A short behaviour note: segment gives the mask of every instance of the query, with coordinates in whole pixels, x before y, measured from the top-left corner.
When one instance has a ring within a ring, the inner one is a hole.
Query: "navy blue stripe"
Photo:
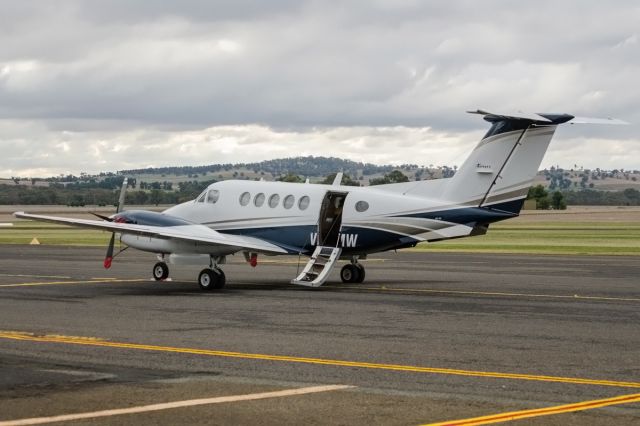
[[[395,217],[410,217],[430,219],[472,226],[479,223],[491,223],[503,220],[517,216],[521,207],[522,201],[520,201],[520,209],[515,205],[511,205],[511,202],[497,204],[490,207],[471,207],[455,209],[435,211],[394,216]]]
[[[220,231],[229,234],[248,236],[259,238],[276,245],[286,250],[291,254],[296,254],[300,253],[310,255],[316,247],[311,244],[311,235],[317,232],[317,226],[313,225],[293,226],[266,228],[254,228]],[[419,242],[417,239],[391,232],[352,226],[344,226],[341,231],[342,234],[358,235],[355,247],[343,247],[343,255],[371,253],[413,246]]]

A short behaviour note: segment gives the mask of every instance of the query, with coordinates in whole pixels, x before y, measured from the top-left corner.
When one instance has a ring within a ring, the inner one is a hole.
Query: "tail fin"
[[[459,204],[477,207],[490,207],[510,213],[517,214],[521,208],[529,188],[535,176],[558,125],[572,120],[574,116],[566,114],[496,114],[480,110],[471,112],[483,115],[485,120],[492,124],[489,130],[456,173],[444,187],[443,198]]]

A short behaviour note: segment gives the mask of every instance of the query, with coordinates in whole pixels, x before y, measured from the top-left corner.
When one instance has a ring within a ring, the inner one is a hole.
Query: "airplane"
[[[321,184],[226,180],[211,184],[195,199],[158,212],[139,210],[120,210],[108,217],[96,214],[101,220],[78,219],[16,212],[15,217],[102,230],[112,233],[104,264],[105,268],[111,267],[116,233],[124,246],[157,254],[159,260],[152,268],[153,278],[159,282],[169,277],[168,263],[206,266],[197,277],[202,290],[222,289],[227,280],[221,267],[227,256],[242,252],[250,266],[257,266],[259,255],[299,255],[310,256],[306,266],[290,283],[311,287],[322,286],[339,259],[348,260],[339,272],[343,283],[363,283],[366,270],[360,261],[373,253],[412,247],[422,242],[432,242],[486,234],[490,224],[518,216],[527,194],[557,127],[565,123],[628,124],[620,120],[580,118],[568,114],[498,113],[478,110],[467,112],[481,115],[491,127],[455,174],[448,178],[362,187],[341,186],[342,172],[331,185]],[[119,209],[124,205],[125,180],[120,196]]]

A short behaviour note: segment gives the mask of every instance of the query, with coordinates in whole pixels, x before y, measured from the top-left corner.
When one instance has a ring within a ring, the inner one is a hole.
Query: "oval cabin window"
[[[358,201],[355,206],[356,211],[361,212],[363,212],[369,209],[369,204],[365,201]]]
[[[310,203],[310,199],[308,195],[307,197],[306,195],[302,197],[301,197],[298,203],[298,206],[300,210],[306,210],[308,207]]]
[[[283,203],[283,205],[285,209],[289,209],[294,205],[295,201],[295,199],[293,195],[288,195],[284,198]]]
[[[244,206],[246,206],[249,202],[251,198],[251,196],[249,192],[246,192],[242,193],[239,200],[241,205]]]
[[[265,199],[265,195],[264,193],[260,193],[256,195],[254,199],[254,205],[257,207],[261,207],[264,203]]]
[[[275,208],[278,204],[280,199],[280,197],[278,194],[274,194],[270,196],[269,201],[269,205],[271,208]]]

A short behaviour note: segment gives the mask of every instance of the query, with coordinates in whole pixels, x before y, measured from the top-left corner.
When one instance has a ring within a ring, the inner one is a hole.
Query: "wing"
[[[225,234],[219,232],[200,224],[188,224],[173,226],[155,226],[113,222],[31,214],[23,212],[15,212],[14,217],[69,225],[73,226],[127,234],[140,235],[163,239],[171,239],[195,242],[215,246],[225,246],[235,250],[230,251],[250,250],[270,254],[288,254],[286,250],[278,246],[255,237]]]

